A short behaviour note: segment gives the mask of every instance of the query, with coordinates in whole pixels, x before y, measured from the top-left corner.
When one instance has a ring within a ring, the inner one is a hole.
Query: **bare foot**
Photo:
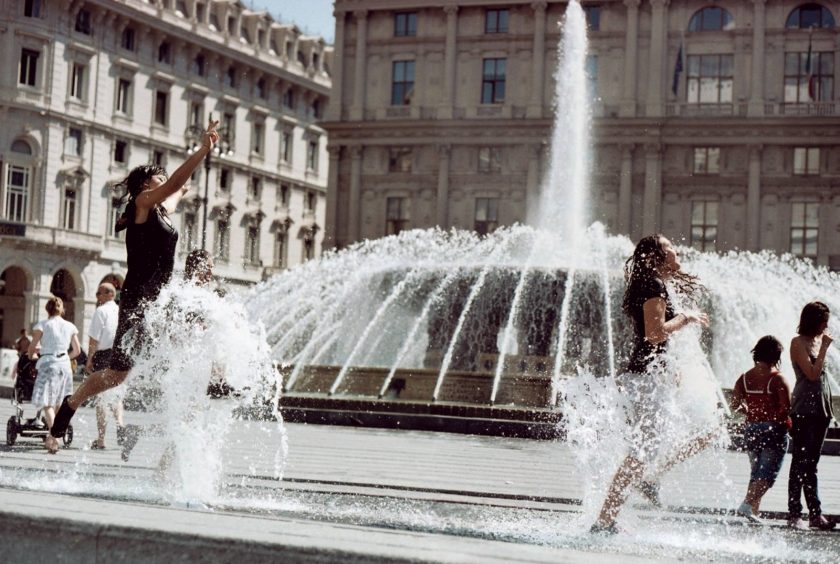
[[[56,454],[59,449],[59,443],[58,439],[49,434],[48,434],[45,439],[44,443],[47,450],[51,454]]]

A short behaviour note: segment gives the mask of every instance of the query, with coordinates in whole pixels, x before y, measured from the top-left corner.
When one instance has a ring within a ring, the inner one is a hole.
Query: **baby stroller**
[[[15,381],[12,402],[16,413],[10,417],[7,423],[7,429],[6,442],[8,446],[14,445],[18,437],[37,437],[44,441],[49,431],[39,409],[32,418],[24,418],[23,405],[31,401],[37,373],[34,362],[29,361],[26,366],[20,367]],[[69,425],[63,439],[63,444],[68,447],[73,441],[73,427]],[[20,362],[25,359],[21,358]]]

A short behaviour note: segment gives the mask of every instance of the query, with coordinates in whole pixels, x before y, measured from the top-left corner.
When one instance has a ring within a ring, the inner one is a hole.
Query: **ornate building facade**
[[[120,283],[126,271],[124,241],[114,233],[114,221],[122,211],[112,187],[136,165],[156,162],[171,171],[183,162],[211,116],[222,121],[218,149],[194,174],[189,192],[172,219],[181,233],[176,269],[191,249],[205,247],[215,255],[215,273],[229,284],[246,285],[320,254],[324,226],[327,154],[325,132],[317,123],[326,107],[331,86],[332,49],[320,38],[304,36],[295,26],[274,21],[267,13],[248,10],[241,2],[214,0],[0,0],[0,43],[7,72],[0,75],[0,162],[0,307],[3,347],[45,314],[44,304],[52,293],[66,299],[67,317],[83,331],[95,307],[95,288],[105,279]]]
[[[840,60],[840,35],[835,22],[840,16],[840,2],[799,2],[795,0],[605,0],[583,3],[589,27],[588,81],[594,108],[595,155],[592,179],[594,216],[613,232],[636,238],[659,230],[674,240],[707,251],[767,249],[810,257],[819,264],[840,269],[840,100],[833,73]],[[485,232],[500,226],[526,220],[528,205],[537,199],[547,163],[559,26],[567,1],[465,0],[337,0],[333,101],[325,127],[330,134],[327,245],[339,246],[415,227],[454,227]]]

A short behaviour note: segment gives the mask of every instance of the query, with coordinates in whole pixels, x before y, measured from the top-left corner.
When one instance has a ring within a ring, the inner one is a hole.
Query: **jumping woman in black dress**
[[[62,437],[76,410],[86,399],[119,385],[124,381],[133,365],[131,349],[142,344],[144,307],[146,303],[156,299],[162,287],[169,282],[173,269],[178,235],[169,218],[168,211],[173,211],[184,190],[184,185],[218,139],[216,128],[219,122],[211,120],[204,136],[203,145],[186,160],[169,178],[161,167],[145,165],[133,169],[122,184],[126,188],[128,201],[125,212],[117,226],[117,230],[127,229],[126,244],[128,271],[121,293],[119,317],[112,358],[108,369],[93,374],[70,396],[65,397],[46,442],[47,449],[53,453],[59,448],[58,437]],[[132,328],[134,339],[122,339]]]

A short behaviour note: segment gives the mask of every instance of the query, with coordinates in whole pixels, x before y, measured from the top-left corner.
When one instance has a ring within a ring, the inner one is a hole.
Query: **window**
[[[392,67],[392,81],[391,104],[396,106],[399,105],[410,105],[413,94],[415,61],[394,61]]]
[[[262,78],[257,81],[256,86],[257,96],[261,99],[267,99],[266,80]]]
[[[240,43],[250,44],[253,43],[249,32],[246,26],[242,26],[240,29]]]
[[[185,0],[177,0],[176,5],[176,15],[179,15],[181,17],[187,17],[188,11]]]
[[[231,150],[234,137],[235,129],[235,110],[231,110],[223,113],[221,123],[221,129],[224,133],[225,138],[231,145]]]
[[[156,93],[155,104],[154,123],[161,125],[166,126],[168,122],[167,105],[168,107],[168,92],[158,90]]]
[[[585,69],[587,85],[587,93],[590,100],[595,101],[599,100],[598,77],[598,55],[588,55],[586,58],[586,67]]]
[[[833,86],[833,70],[834,54],[830,52],[800,52],[796,53],[785,53],[784,103],[806,103],[814,101],[832,101],[834,97]]]
[[[206,60],[204,55],[200,54],[195,57],[193,64],[193,73],[199,76],[205,76],[206,70]]]
[[[25,0],[24,5],[24,17],[30,17],[37,18],[41,17],[41,0]]]
[[[289,185],[285,184],[280,184],[278,187],[278,193],[277,198],[279,207],[288,207],[289,199],[289,194],[290,190]]]
[[[116,104],[116,111],[127,116],[131,113],[131,86],[132,84],[130,80],[121,77],[118,81]]]
[[[307,192],[304,203],[304,208],[305,212],[308,212],[315,215],[317,204],[317,195],[313,192]]]
[[[206,20],[206,7],[204,3],[197,3],[195,6],[195,15],[198,22],[204,23]]]
[[[251,152],[255,155],[263,156],[264,134],[264,124],[260,122],[253,123],[252,131]]]
[[[7,170],[6,189],[5,216],[9,221],[16,222],[26,222],[28,213],[28,194],[30,182],[30,169],[26,167],[14,165],[9,165]]]
[[[302,239],[303,245],[303,260],[306,261],[310,260],[314,258],[314,239],[315,233],[314,229],[308,229],[304,234]]]
[[[83,135],[82,130],[75,128],[70,128],[65,139],[65,143],[64,154],[70,156],[81,156],[82,152]]]
[[[694,32],[731,30],[735,28],[734,20],[728,11],[719,7],[706,7],[696,12],[692,17],[689,23],[689,31]]]
[[[401,12],[394,15],[394,36],[398,37],[411,36],[416,36],[417,24],[417,12]]]
[[[216,13],[211,11],[209,15],[209,22],[208,26],[212,30],[217,31],[221,30],[221,25],[219,21],[218,17]]]
[[[501,150],[497,147],[480,147],[478,153],[478,171],[484,173],[497,173],[501,172]]]
[[[180,240],[182,252],[188,252],[196,248],[196,242],[197,220],[196,213],[192,212],[185,212],[183,215],[183,224],[182,229],[183,235]]]
[[[733,82],[733,55],[700,55],[687,57],[688,69],[687,102],[693,104],[719,104],[732,102]]]
[[[283,104],[287,109],[294,110],[295,108],[295,97],[294,92],[291,88],[285,91],[283,98]]]
[[[297,54],[297,59],[300,64],[305,68],[307,68],[307,63],[305,55],[304,52],[299,50]]]
[[[395,235],[406,229],[409,221],[406,198],[402,197],[388,197],[386,201],[386,235]]]
[[[236,88],[236,69],[232,66],[227,69],[225,76],[225,86],[232,88]]]
[[[121,36],[121,40],[120,44],[123,49],[134,52],[135,48],[135,32],[133,28],[129,27],[124,29]]]
[[[226,193],[230,193],[231,189],[231,170],[226,168],[221,168],[219,172],[219,188],[221,192]]]
[[[394,172],[409,173],[412,171],[413,157],[413,150],[409,147],[393,147],[389,149],[389,159],[388,168],[389,172]]]
[[[284,268],[286,263],[287,233],[285,229],[278,229],[275,234],[273,256],[273,263],[275,267]]]
[[[509,9],[489,9],[485,11],[485,34],[498,33],[508,33]]]
[[[294,45],[292,41],[286,41],[285,46],[285,55],[287,60],[292,60],[294,55]]]
[[[258,46],[262,48],[265,44],[265,30],[259,28],[258,33]]]
[[[693,174],[720,174],[720,147],[695,147],[694,151]]]
[[[259,252],[259,226],[254,224],[246,226],[245,254],[244,259],[246,264],[256,266],[260,265]]]
[[[499,198],[476,198],[475,203],[475,211],[474,230],[480,235],[485,235],[494,231],[498,226],[498,208]]]
[[[70,97],[80,101],[85,101],[86,70],[86,66],[79,63],[73,63],[72,65],[70,81]]]
[[[483,59],[483,73],[482,86],[481,103],[486,104],[495,104],[504,102],[505,94],[505,75],[506,59],[502,58]]]
[[[92,31],[91,20],[91,14],[89,10],[81,9],[77,14],[74,27],[75,31],[87,35],[91,35]]]
[[[791,12],[786,22],[786,28],[794,28],[805,29],[814,27],[821,28],[833,28],[835,25],[834,18],[829,10],[817,3],[807,3],[798,7]]]
[[[311,110],[313,118],[318,119],[322,118],[322,113],[321,109],[322,107],[320,99],[315,99],[312,103]]]
[[[114,162],[120,164],[126,164],[128,159],[127,157],[128,149],[128,145],[126,141],[120,140],[116,140],[114,147],[114,151],[113,158]]]
[[[261,193],[261,180],[259,177],[253,176],[248,186],[248,195],[249,199],[254,200],[259,200]]]
[[[718,220],[718,213],[719,203],[716,201],[693,201],[691,205],[691,246],[695,249],[703,252],[716,250],[716,243]]]
[[[160,150],[154,150],[152,154],[152,160],[151,158],[152,163],[158,166],[163,166],[164,156],[164,152]]]
[[[588,29],[591,31],[598,31],[600,28],[600,6],[596,5],[591,5],[589,6],[583,6],[583,9]]]
[[[217,260],[222,261],[229,261],[230,235],[230,222],[228,218],[221,218],[216,221],[216,230],[214,244],[214,253]]]
[[[791,202],[791,245],[790,250],[792,254],[809,257],[816,257],[817,253],[817,246],[819,223],[819,204],[815,202]]]
[[[228,17],[227,24],[227,30],[228,34],[233,35],[235,35],[236,22],[236,18],[232,16]]]
[[[202,127],[204,122],[203,115],[203,102],[197,101],[190,102],[189,117],[189,125]]]
[[[167,64],[171,64],[171,45],[167,42],[162,42],[158,48],[158,62]]]
[[[118,238],[121,237],[124,232],[118,233],[116,231],[116,226],[122,214],[122,203],[121,199],[117,197],[118,198],[112,198],[110,204],[110,212],[108,220],[108,230],[105,236]]]
[[[316,172],[318,169],[319,153],[319,143],[317,139],[315,140],[309,140],[307,147],[307,170],[309,171]]]
[[[20,84],[34,87],[37,86],[37,65],[40,52],[30,49],[22,48],[21,53],[19,75],[19,82]]]
[[[293,146],[292,135],[290,131],[285,131],[281,133],[281,161],[286,164],[291,164],[292,160],[292,150]]]
[[[818,175],[820,172],[820,150],[816,147],[796,147],[794,150],[794,158],[793,175]]]
[[[65,188],[64,193],[64,212],[63,216],[62,227],[67,230],[74,230],[76,227],[76,219],[78,203],[78,193],[76,189],[72,188]]]

